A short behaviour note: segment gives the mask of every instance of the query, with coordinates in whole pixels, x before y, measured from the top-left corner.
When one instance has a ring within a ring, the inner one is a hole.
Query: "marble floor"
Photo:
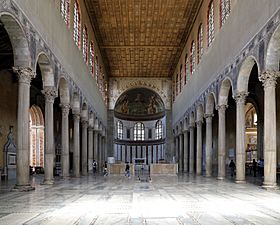
[[[245,184],[235,184],[232,180],[219,181],[214,178],[197,177],[186,175],[152,177],[152,182],[141,182],[135,178],[129,179],[123,176],[110,176],[106,177],[90,175],[86,177],[57,180],[53,186],[40,185],[41,176],[32,179],[36,189],[35,191],[23,193],[9,191],[13,183],[0,183],[0,224],[11,225],[23,224],[28,225],[62,225],[66,224],[77,225],[84,225],[88,224],[97,225],[158,225],[209,224],[213,225],[218,224],[224,225],[229,224],[280,224],[280,191],[270,191],[261,189],[258,185],[249,183]]]

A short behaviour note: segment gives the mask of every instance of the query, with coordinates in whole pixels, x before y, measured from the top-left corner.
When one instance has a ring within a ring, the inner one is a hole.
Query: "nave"
[[[279,204],[280,198],[279,191],[267,191],[252,183],[242,184],[237,184],[232,180],[220,181],[214,178],[182,174],[178,176],[154,176],[151,182],[139,182],[137,177],[128,178],[124,176],[112,176],[104,177],[100,175],[95,176],[91,175],[78,178],[71,178],[63,180],[57,180],[52,187],[39,184],[44,179],[38,175],[34,176],[31,184],[35,186],[35,191],[29,192],[9,192],[9,183],[1,183],[0,194],[0,224],[20,224],[31,225],[35,224],[46,225],[68,224],[75,225],[87,224],[98,225],[104,224],[109,225],[122,225],[126,224],[137,225],[156,225],[163,224],[167,225],[186,224],[219,224],[223,225],[232,224],[279,224],[280,218],[280,209]]]

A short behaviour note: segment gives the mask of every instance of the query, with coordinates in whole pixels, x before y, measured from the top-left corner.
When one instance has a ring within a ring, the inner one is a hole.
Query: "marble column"
[[[102,170],[102,166],[104,163],[102,159],[102,137],[100,133],[98,135],[98,159],[100,167],[99,166],[100,170],[101,172]]]
[[[225,113],[227,106],[228,105],[222,105],[218,106],[219,119],[218,136],[218,175],[217,179],[223,180],[225,177],[226,170],[225,165],[226,145],[226,134]]]
[[[183,172],[183,159],[184,161],[183,154],[183,134],[179,134],[179,157],[178,161],[179,163],[179,171],[182,172]]]
[[[94,157],[93,157],[96,162],[98,163],[98,131],[96,130],[94,130]],[[98,164],[98,167],[102,166]]]
[[[196,145],[197,143],[196,160],[196,173],[197,175],[201,175],[202,171],[202,121],[197,121],[197,141]]]
[[[16,191],[25,191],[34,190],[35,188],[30,185],[29,174],[29,157],[30,157],[29,153],[30,149],[29,142],[29,118],[30,96],[30,85],[31,79],[35,77],[35,73],[31,69],[27,67],[26,68],[22,67],[13,67],[13,71],[17,74],[19,79],[18,88],[17,124],[17,142],[16,155],[17,153],[16,162],[16,184],[13,190]]]
[[[93,143],[93,127],[89,127],[88,130],[88,171],[91,172],[93,168],[92,169],[93,159],[93,154],[94,156],[93,150],[94,152]]]
[[[189,127],[190,135],[190,145],[189,160],[189,172],[191,175],[194,171],[194,125],[190,125]]]
[[[79,177],[80,175],[80,115],[79,113],[75,113],[73,114],[74,122],[74,142],[73,159],[73,174],[75,177]]]
[[[54,143],[54,131],[53,108],[54,100],[57,96],[57,90],[52,86],[48,87],[47,85],[42,92],[45,96],[45,142],[44,159],[45,157],[44,166],[44,179],[43,184],[53,184],[54,180],[53,181],[54,161],[55,152]]]
[[[275,89],[276,85],[276,81],[279,76],[279,72],[270,71],[266,71],[259,76],[259,81],[263,82],[264,90],[264,175],[263,188],[277,188],[276,177],[276,157],[277,153],[276,136],[276,91]]]
[[[213,143],[212,136],[212,119],[213,115],[211,114],[205,114],[206,124],[206,174],[204,174],[208,177],[210,177],[212,174],[212,141]]]
[[[179,137],[177,136],[175,136],[175,162],[179,164],[179,155],[178,157],[179,153]],[[179,168],[179,165],[178,166]]]
[[[245,149],[246,151],[245,144],[245,101],[248,94],[247,92],[240,92],[236,94],[235,98],[237,110],[236,111],[236,183],[245,183]]]
[[[69,113],[70,105],[68,104],[62,104],[60,105],[62,112],[62,128],[61,132],[62,152],[62,177],[68,177],[69,175]]]
[[[88,121],[84,119],[83,118],[81,122],[82,124],[82,175],[85,176],[87,175],[87,171],[88,167],[87,162],[88,164],[88,148],[87,143],[88,145],[87,135]]]
[[[183,134],[184,138],[184,172],[187,172],[188,170],[188,157],[189,141],[188,134],[188,130],[185,130]]]

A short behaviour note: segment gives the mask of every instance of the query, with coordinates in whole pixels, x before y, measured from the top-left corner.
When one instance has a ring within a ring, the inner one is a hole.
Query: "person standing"
[[[256,177],[257,163],[255,159],[253,159],[252,168],[253,166],[253,173],[254,177]]]
[[[97,171],[97,163],[94,159],[93,161],[93,174],[95,175]]]
[[[234,176],[235,168],[236,167],[234,162],[235,161],[231,160],[229,165],[231,172],[231,177],[233,177]]]
[[[125,171],[125,176],[129,178],[130,178],[130,166],[128,162],[126,162]]]
[[[104,177],[107,176],[108,176],[108,172],[107,161],[105,161],[103,167],[103,171]]]

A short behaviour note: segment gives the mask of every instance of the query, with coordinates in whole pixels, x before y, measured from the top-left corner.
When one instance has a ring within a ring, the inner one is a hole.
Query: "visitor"
[[[125,171],[125,176],[129,178],[130,178],[130,166],[128,162],[126,162]]]
[[[236,167],[234,162],[235,161],[231,160],[229,165],[231,172],[231,177],[233,177],[234,176],[235,168]]]
[[[93,174],[95,175],[97,171],[97,163],[94,159],[93,161]]]
[[[257,163],[255,159],[253,159],[253,161],[252,165],[254,177],[256,177]]]
[[[103,167],[103,174],[105,176],[103,177],[108,176],[108,172],[107,161],[105,161]]]
[[[258,170],[261,176],[264,176],[264,159],[260,158],[259,157],[258,163],[257,161]]]

